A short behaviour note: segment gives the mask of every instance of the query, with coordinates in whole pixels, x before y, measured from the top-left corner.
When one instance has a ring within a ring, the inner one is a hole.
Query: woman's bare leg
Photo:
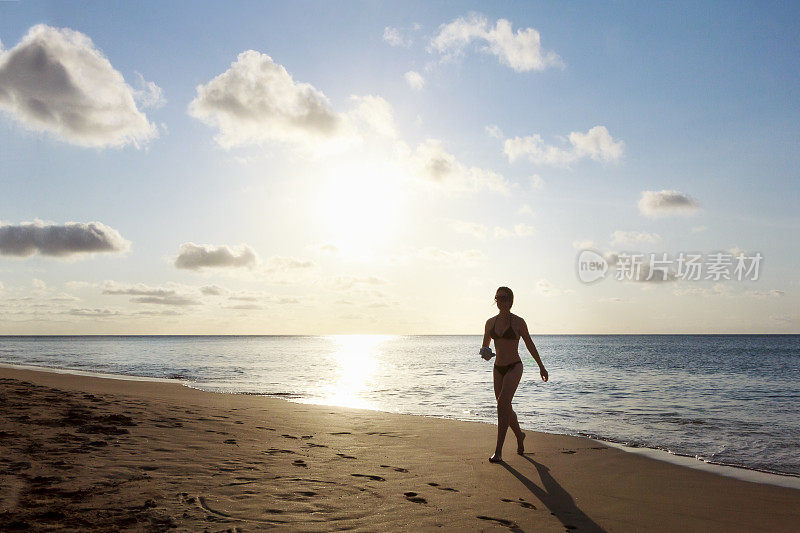
[[[521,445],[521,440],[524,439],[524,434],[519,425],[517,415],[512,406],[509,422],[509,426],[515,435],[519,444]],[[502,389],[503,377],[498,371],[494,371],[494,387],[496,399],[498,399]]]
[[[497,444],[494,459],[501,458],[502,449],[507,431],[510,423],[511,414],[513,410],[511,406],[511,402],[521,378],[523,369],[522,365],[517,365],[506,373],[503,377],[501,390],[497,398],[498,414],[498,429]]]

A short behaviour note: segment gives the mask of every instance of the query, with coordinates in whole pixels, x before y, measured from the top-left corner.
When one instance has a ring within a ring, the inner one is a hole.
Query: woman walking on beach
[[[509,287],[499,287],[496,292],[495,299],[499,312],[497,316],[489,318],[485,325],[485,331],[481,353],[487,360],[491,358],[490,339],[495,339],[496,359],[493,370],[494,378],[494,390],[497,402],[498,420],[498,431],[496,449],[489,461],[495,463],[502,461],[502,448],[509,425],[517,438],[517,453],[523,455],[525,434],[519,427],[517,416],[512,407],[511,403],[523,373],[523,367],[518,351],[519,338],[523,339],[527,348],[539,366],[542,381],[548,381],[548,374],[540,358],[537,350],[530,336],[524,318],[509,313],[513,302],[513,293]]]

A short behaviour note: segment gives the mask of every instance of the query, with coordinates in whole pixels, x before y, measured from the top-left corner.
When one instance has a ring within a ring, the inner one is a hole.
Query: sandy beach
[[[582,438],[527,431],[525,456],[515,455],[515,438],[509,431],[502,465],[488,463],[497,430],[493,425],[335,407],[299,404],[264,396],[219,394],[195,390],[173,383],[123,380],[0,367],[0,488],[0,529],[84,531],[256,531],[276,528],[298,531],[476,530],[494,531],[796,531],[800,522],[800,491],[733,479],[635,455]]]

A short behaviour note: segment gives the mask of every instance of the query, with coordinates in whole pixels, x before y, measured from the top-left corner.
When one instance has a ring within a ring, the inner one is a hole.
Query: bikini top
[[[502,338],[507,339],[516,340],[519,338],[515,333],[511,325],[511,320],[509,326],[503,334],[498,336],[495,329],[496,318],[494,324],[493,322],[492,328],[490,333],[490,337],[494,339]]]

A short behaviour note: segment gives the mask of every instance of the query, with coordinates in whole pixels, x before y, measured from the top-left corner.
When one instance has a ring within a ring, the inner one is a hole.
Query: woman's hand
[[[487,361],[491,359],[494,355],[489,347],[485,346],[481,348],[479,352],[483,359]]]
[[[549,376],[547,371],[543,366],[541,367],[540,368],[540,373],[541,379],[545,382],[547,382],[549,378]]]

